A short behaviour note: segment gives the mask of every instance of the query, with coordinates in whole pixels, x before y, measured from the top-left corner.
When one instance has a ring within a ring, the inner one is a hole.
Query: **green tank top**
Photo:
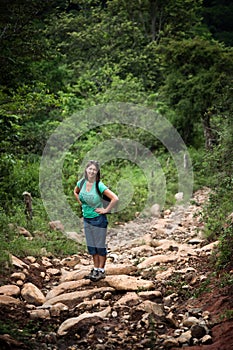
[[[95,210],[97,208],[102,208],[103,206],[102,200],[98,193],[96,189],[96,182],[94,182],[90,191],[86,191],[86,186],[87,180],[85,180],[82,187],[80,192],[79,193],[79,198],[82,203],[82,211],[83,217],[88,218],[93,218],[98,216],[101,214],[96,213]],[[107,186],[106,186],[100,181],[98,185],[101,195],[107,188]],[[79,189],[81,184],[82,180],[82,179],[77,182],[77,186]]]

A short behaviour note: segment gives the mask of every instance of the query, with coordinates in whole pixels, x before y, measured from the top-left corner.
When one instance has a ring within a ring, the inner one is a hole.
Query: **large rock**
[[[33,304],[37,306],[42,305],[45,301],[45,297],[38,287],[31,283],[25,283],[21,291],[21,294],[24,300],[31,304]]]
[[[85,311],[93,309],[95,307],[105,307],[109,305],[109,301],[101,299],[94,299],[92,300],[86,300],[77,305],[75,309],[81,310],[85,310]]]
[[[10,296],[4,295],[0,295],[0,306],[3,305],[20,305],[22,302],[18,299],[14,298]]]
[[[110,306],[100,312],[88,313],[84,313],[77,317],[68,319],[61,324],[58,330],[57,334],[60,336],[66,335],[68,331],[73,327],[78,325],[82,320],[87,319],[93,319],[93,323],[96,324],[96,318],[100,318],[102,319],[106,317],[111,312],[111,308]]]
[[[116,306],[129,305],[127,306],[138,305],[136,304],[140,303],[140,299],[137,293],[133,292],[128,292],[120,298],[115,304]]]
[[[71,268],[75,267],[79,262],[80,264],[80,260],[81,260],[79,256],[77,255],[75,255],[71,257],[67,257],[62,260],[61,263],[63,266],[67,266],[67,267]]]
[[[21,260],[13,255],[10,255],[10,260],[11,258],[12,265],[22,269],[27,268],[27,269],[30,267]]]
[[[61,294],[73,291],[74,290],[78,290],[76,289],[81,288],[90,284],[90,280],[87,280],[83,279],[81,280],[64,282],[55,287],[47,293],[46,297],[46,301],[47,300],[51,299]]]
[[[206,245],[201,248],[200,247],[200,251],[206,251],[204,252],[211,251],[218,246],[219,242],[220,241],[216,241],[211,243],[207,245]]]
[[[90,273],[91,267],[89,266],[81,266],[83,267],[73,271],[68,271],[64,269],[61,269],[61,275],[60,282],[65,282],[70,281],[79,280],[83,279],[86,275]],[[129,274],[133,272],[137,271],[137,267],[132,264],[111,264],[111,263],[106,265],[106,275],[116,275]]]
[[[149,290],[154,288],[154,285],[152,281],[144,280],[140,278],[135,277],[126,275],[118,275],[114,276],[107,276],[105,280],[110,287],[112,287],[117,290],[128,291],[136,291],[140,289],[142,289]]]
[[[106,274],[109,275],[122,275],[127,274],[127,275],[132,273],[133,272],[137,271],[137,267],[132,264],[107,264],[106,267]]]
[[[90,267],[84,267],[80,270],[68,271],[64,269],[61,269],[61,273],[60,282],[66,282],[70,281],[79,280],[83,279],[86,275],[90,273]]]
[[[154,291],[142,291],[138,293],[139,297],[142,297],[140,298],[150,300],[152,301],[157,300],[162,297],[162,293],[161,292],[157,290],[152,290]]]
[[[96,288],[80,291],[73,292],[61,294],[44,302],[43,307],[49,307],[58,303],[62,303],[66,305],[70,308],[74,307],[78,304],[85,298],[90,298],[94,295],[98,293],[110,291],[110,292],[114,291],[114,289],[109,287],[99,287],[101,288]]]
[[[145,300],[139,305],[138,305],[136,309],[138,310],[142,310],[150,314],[152,314],[156,316],[161,317],[165,316],[164,310],[162,305],[156,303],[149,300]]]
[[[145,259],[144,261],[137,265],[139,269],[147,268],[154,265],[163,263],[167,263],[172,262],[176,260],[177,260],[177,255],[173,254],[169,255],[156,255]]]
[[[8,295],[9,296],[18,296],[20,293],[20,288],[18,286],[14,285],[4,285],[6,286],[1,286],[0,289],[0,294]]]
[[[169,250],[177,250],[178,252],[179,247],[179,243],[174,240],[162,239],[154,242],[154,246],[156,247],[155,251],[160,251],[165,252]]]

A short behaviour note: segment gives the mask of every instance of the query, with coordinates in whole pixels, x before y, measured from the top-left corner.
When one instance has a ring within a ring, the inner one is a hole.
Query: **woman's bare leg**
[[[98,254],[94,254],[93,257],[94,268],[99,268],[100,261],[99,260],[99,255]]]
[[[106,259],[106,255],[104,256],[99,255],[98,258],[99,256],[99,268],[104,268],[105,267]]]

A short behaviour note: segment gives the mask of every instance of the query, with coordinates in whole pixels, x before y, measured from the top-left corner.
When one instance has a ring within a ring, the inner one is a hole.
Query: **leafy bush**
[[[222,230],[223,231],[221,234],[220,238],[219,251],[216,263],[217,268],[220,269],[224,269],[231,270],[233,267],[233,224],[232,219],[229,219]]]
[[[7,264],[10,267],[10,254],[15,255],[18,257],[24,257],[28,255],[41,256],[47,253],[57,256],[64,256],[82,251],[83,251],[84,247],[69,239],[62,233],[57,231],[50,231],[48,223],[48,219],[41,202],[37,200],[34,204],[34,215],[33,220],[27,222],[24,212],[23,206],[15,207],[15,212],[11,215],[5,213],[4,210],[0,210],[0,238],[1,242],[0,249],[0,270],[4,271]],[[30,233],[29,237],[25,237],[19,230],[20,227],[27,229]]]
[[[209,240],[213,240],[218,239],[220,242],[215,261],[217,269],[227,269],[232,268],[233,246],[233,234],[232,217],[230,220],[229,215],[233,213],[232,191],[233,181],[232,173],[233,169],[233,155],[232,151],[233,139],[232,137],[233,133],[233,127],[231,117],[229,117],[227,123],[221,127],[221,131],[219,137],[219,144],[215,147],[211,153],[207,155],[206,159],[209,159],[209,169],[212,173],[212,192],[208,202],[203,212],[203,220],[205,223],[205,233]]]

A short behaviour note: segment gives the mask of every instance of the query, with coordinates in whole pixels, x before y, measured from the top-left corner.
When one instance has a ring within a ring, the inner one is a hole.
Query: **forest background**
[[[46,142],[60,124],[76,112],[107,103],[132,103],[148,108],[168,119],[181,136],[191,156],[194,175],[194,191],[206,185],[213,190],[203,213],[206,237],[210,240],[220,239],[219,251],[215,260],[217,269],[232,269],[233,245],[232,220],[228,219],[233,210],[232,196],[233,172],[233,109],[232,86],[233,58],[233,3],[229,0],[105,0],[100,1],[80,0],[0,0],[0,21],[0,121],[1,125],[0,194],[1,201],[0,214],[0,262],[3,270],[10,253],[20,257],[32,254],[37,256],[47,251],[60,255],[77,253],[77,244],[58,232],[49,229],[49,219],[41,198],[39,183],[40,162]],[[164,208],[174,205],[174,196],[177,191],[177,170],[168,150],[153,137],[141,129],[134,129],[118,123],[94,128],[86,132],[71,147],[65,158],[62,177],[64,192],[74,212],[79,210],[72,193],[78,177],[77,168],[87,153],[93,146],[111,137],[126,137],[140,142],[156,156],[166,177],[167,194]],[[142,169],[126,159],[113,159],[102,166],[103,180],[115,191],[119,178],[128,180],[135,186],[132,200],[125,210],[110,217],[110,223],[130,220],[143,210],[148,191]],[[33,220],[27,220],[24,211],[23,195],[25,191],[30,192],[33,199]],[[19,233],[18,227],[26,227],[34,238],[30,240]]]

